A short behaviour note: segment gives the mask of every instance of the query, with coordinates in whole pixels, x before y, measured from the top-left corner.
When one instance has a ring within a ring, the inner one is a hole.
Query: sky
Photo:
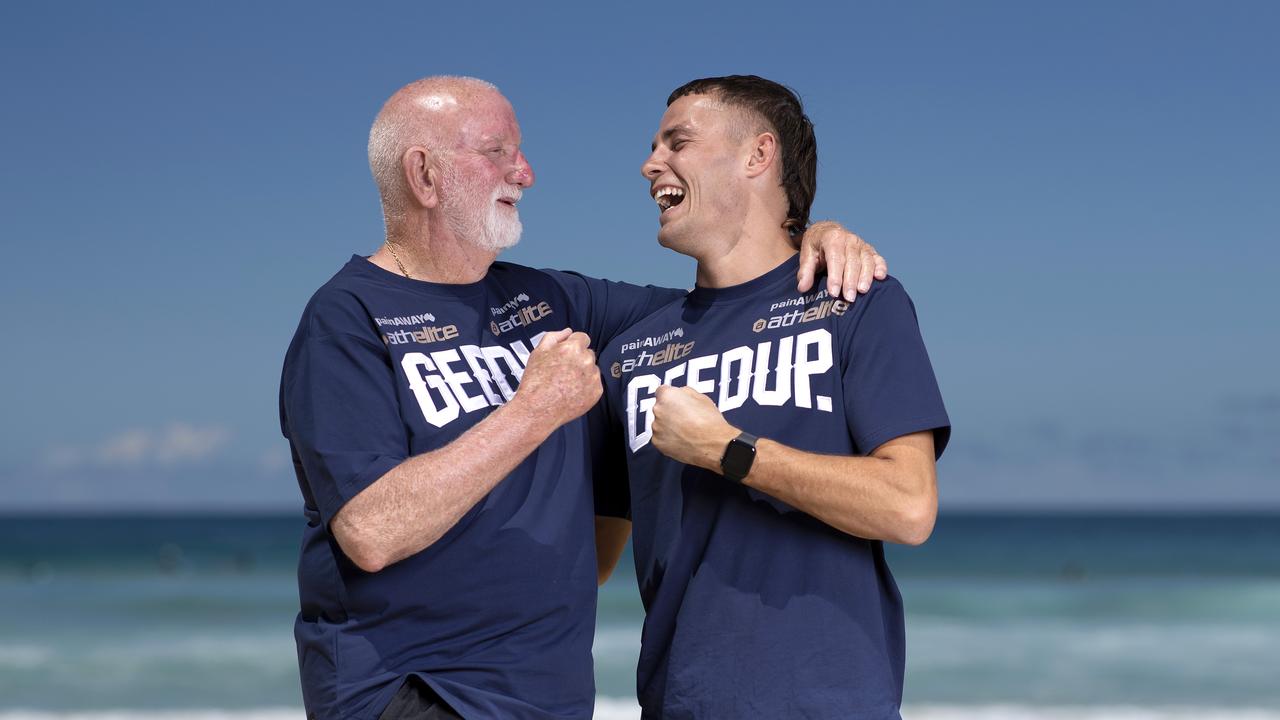
[[[276,415],[281,360],[308,296],[354,253],[369,254],[382,242],[381,216],[366,160],[367,129],[384,99],[408,81],[432,74],[472,75],[497,83],[516,108],[537,182],[520,204],[525,236],[505,260],[635,282],[690,286],[693,261],[656,246],[657,211],[638,172],[670,91],[694,77],[755,73],[796,88],[816,126],[820,164],[814,217],[837,219],[876,245],[911,294],[955,430],[939,469],[942,509],[1280,509],[1280,289],[1280,132],[1280,5],[1264,2],[691,3],[674,5],[591,3],[8,3],[0,13],[0,231],[8,261],[0,265],[0,406],[0,512],[149,510],[298,511],[300,498]]]

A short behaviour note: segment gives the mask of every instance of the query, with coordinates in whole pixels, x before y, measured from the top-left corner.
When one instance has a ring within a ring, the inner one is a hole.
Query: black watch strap
[[[740,482],[749,474],[755,458],[757,437],[742,431],[738,436],[728,443],[721,460],[721,467],[723,476],[731,481]]]

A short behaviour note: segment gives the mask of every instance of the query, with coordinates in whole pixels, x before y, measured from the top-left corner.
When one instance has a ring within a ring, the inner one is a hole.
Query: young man
[[[607,409],[625,452],[637,574],[647,614],[638,671],[638,694],[646,718],[899,718],[904,664],[903,612],[900,597],[885,561],[881,541],[919,544],[930,534],[937,506],[935,460],[949,439],[949,423],[907,294],[895,279],[879,282],[855,305],[822,291],[800,294],[791,280],[799,261],[790,236],[806,227],[815,186],[816,146],[812,128],[794,92],[753,75],[697,80],[672,92],[643,173],[660,210],[659,243],[698,260],[696,290],[625,331],[601,353]]]
[[[309,302],[287,353],[281,384],[281,429],[289,439],[307,518],[299,564],[300,612],[294,625],[307,717],[358,720],[417,718],[590,718],[593,704],[592,647],[597,573],[592,541],[591,439],[583,416],[601,393],[594,351],[650,311],[683,294],[494,262],[522,233],[516,203],[534,180],[511,104],[491,85],[475,79],[436,77],[409,84],[389,99],[372,126],[369,161],[382,198],[386,243],[370,257],[354,256]],[[845,250],[843,232],[828,241]]]

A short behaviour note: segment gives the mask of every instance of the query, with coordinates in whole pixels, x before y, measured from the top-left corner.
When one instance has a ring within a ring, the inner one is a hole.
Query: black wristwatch
[[[740,482],[749,474],[755,458],[757,437],[742,431],[738,436],[728,443],[720,463],[723,476],[731,481]]]

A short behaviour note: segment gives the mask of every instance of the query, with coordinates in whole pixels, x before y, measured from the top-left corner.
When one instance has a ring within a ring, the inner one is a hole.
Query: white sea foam
[[[1248,708],[1225,708],[1174,706],[1168,707],[1106,706],[1047,707],[1009,704],[976,706],[942,705],[907,706],[902,710],[903,720],[1276,720],[1280,719],[1280,709]]]
[[[245,710],[84,710],[73,712],[51,712],[31,710],[16,710],[0,712],[0,720],[300,720],[302,716],[302,707],[256,707]]]
[[[907,706],[902,712],[904,720],[1280,720],[1280,709],[1248,708],[1218,708],[1179,706],[1154,708],[1122,706],[1104,706],[1048,707],[1010,704],[1006,705],[927,705]],[[0,711],[0,720],[298,720],[303,716],[301,708],[259,708],[238,710],[193,709],[189,710],[106,710],[63,712],[32,711],[24,710]],[[604,697],[597,700],[594,720],[638,720],[641,711],[634,700]]]
[[[11,669],[25,669],[38,668],[48,663],[55,654],[51,649],[45,646],[32,644],[16,644],[0,647],[0,670]]]
[[[596,697],[594,720],[637,720],[640,716],[640,708],[637,702],[633,699],[605,697]]]
[[[1010,704],[1005,705],[926,705],[905,707],[902,711],[903,720],[1280,720],[1280,709],[1177,707],[1153,708],[1118,706],[1080,707],[1048,707]],[[638,720],[641,712],[636,702],[612,698],[600,698],[596,704],[595,720]]]

